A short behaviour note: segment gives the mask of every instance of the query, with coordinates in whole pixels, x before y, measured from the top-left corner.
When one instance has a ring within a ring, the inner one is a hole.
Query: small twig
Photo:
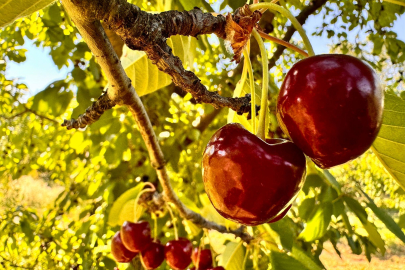
[[[98,101],[93,102],[91,106],[86,109],[85,113],[81,114],[77,119],[66,120],[66,118],[61,126],[66,126],[68,130],[75,128],[75,129],[84,128],[89,125],[97,121],[105,111],[109,110],[115,106],[115,102],[108,97],[107,92],[103,92],[103,94],[96,100]]]
[[[265,33],[263,31],[259,30],[257,30],[261,37],[274,42],[288,48],[293,50],[299,53],[305,57],[308,57],[308,53],[296,46],[290,43],[278,38]]]

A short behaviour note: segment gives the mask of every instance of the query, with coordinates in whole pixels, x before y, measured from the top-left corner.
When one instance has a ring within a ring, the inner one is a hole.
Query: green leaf
[[[312,211],[313,209],[314,211],[315,202],[315,198],[307,198],[299,205],[298,209],[299,215],[302,219],[306,220],[309,218]]]
[[[108,224],[111,226],[122,225],[123,222],[127,220],[134,220],[134,205],[135,201],[139,194],[141,192],[145,185],[144,183],[140,183],[135,187],[130,189],[123,193],[113,204],[110,211],[108,219]],[[140,210],[136,212],[141,212]],[[127,217],[128,215],[128,219],[126,219]]]
[[[302,269],[300,270],[309,269],[304,266],[304,265],[294,258],[290,256],[289,256],[285,253],[275,252],[277,251],[272,251],[271,253],[271,257],[272,269],[277,270],[293,270]],[[312,268],[315,269],[317,268]]]
[[[308,174],[304,183],[303,189],[302,190],[306,193],[304,194],[308,194],[310,187],[314,187],[312,188],[319,187],[325,185],[323,180],[319,175],[315,173],[310,173],[312,174]]]
[[[44,8],[54,2],[54,0],[0,0],[0,27],[3,27],[9,24],[18,19],[29,15],[39,10]]]
[[[220,256],[219,265],[223,266],[225,269],[230,270],[242,270],[243,268],[243,261],[245,253],[244,249],[243,248],[243,242],[235,243],[237,242],[229,242],[226,246],[224,251],[222,255]]]
[[[382,240],[381,236],[378,232],[374,224],[371,223],[367,221],[368,222],[363,223],[363,227],[365,228],[368,233],[369,237],[368,237],[371,242],[377,247],[378,247],[380,251],[384,256],[384,254],[386,250],[384,245],[385,245],[384,241]]]
[[[400,227],[395,222],[386,212],[379,208],[377,206],[374,202],[366,193],[362,191],[363,195],[364,194],[368,201],[367,205],[375,214],[386,226],[392,233],[396,235],[399,239],[405,243],[405,235],[402,231]]]
[[[352,212],[355,213],[362,223],[366,223],[367,222],[367,218],[368,216],[365,210],[361,204],[356,200],[350,197],[344,196],[343,199]]]
[[[308,269],[314,270],[318,270],[325,269],[325,268],[318,265],[312,257],[299,247],[295,244],[293,246],[292,253],[292,257],[299,261],[301,263]]]
[[[154,92],[168,85],[172,82],[170,76],[158,70],[158,69],[146,56],[145,52],[130,50],[128,47],[124,46],[123,55],[121,59],[122,66],[124,67],[126,73],[131,80],[134,87],[138,95],[141,96]],[[196,39],[192,37],[175,35],[168,39],[167,43],[172,49],[174,55],[179,57],[185,67],[185,68],[192,69],[194,61],[194,56],[196,49]]]
[[[381,129],[376,139],[373,144],[372,149],[387,170],[403,189],[405,189],[405,100],[404,100],[392,93],[385,93],[384,104],[383,121]]]
[[[341,189],[340,185],[337,181],[335,177],[327,170],[323,170],[324,175],[326,180],[327,180],[329,184],[333,186],[338,193],[339,194],[341,193]]]
[[[51,83],[45,90],[44,90],[36,94],[33,99],[33,103],[31,109],[37,112],[45,114],[50,114],[56,117],[59,116],[65,112],[70,102],[73,97],[73,93],[69,90],[67,90],[68,84],[62,80]]]
[[[333,207],[330,202],[326,202],[321,204],[322,205],[317,206],[315,213],[306,225],[305,229],[300,233],[299,238],[303,239],[308,242],[310,242],[320,238],[326,233],[328,227],[331,220],[331,216],[333,211]]]
[[[273,223],[270,224],[271,229],[275,231],[280,236],[280,240],[283,247],[288,250],[292,250],[294,238],[294,234],[292,220],[287,217],[284,218],[277,222]]]

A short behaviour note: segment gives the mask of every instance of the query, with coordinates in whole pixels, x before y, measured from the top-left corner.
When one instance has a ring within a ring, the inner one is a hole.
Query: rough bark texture
[[[84,128],[88,125],[89,125],[97,121],[105,111],[110,109],[115,106],[115,102],[114,102],[108,97],[107,92],[105,92],[96,100],[98,101],[93,102],[91,106],[86,109],[85,113],[80,115],[77,119],[65,120],[64,121],[62,125],[62,126],[66,126],[68,130],[72,129],[73,128],[77,129],[80,128]]]
[[[226,19],[221,15],[216,17],[209,13],[203,13],[200,9],[196,8],[190,11],[186,11],[182,12],[174,11],[163,12],[159,14],[151,14],[143,11],[138,7],[128,3],[124,0],[99,0],[95,1],[85,0],[73,0],[70,2],[83,12],[77,15],[77,20],[84,20],[87,18],[93,18],[99,20],[103,20],[106,25],[123,39],[128,47],[135,50],[143,50],[155,65],[162,71],[170,75],[175,85],[192,94],[197,103],[207,103],[212,105],[216,108],[228,107],[238,112],[244,113],[250,110],[250,100],[246,97],[239,98],[223,97],[216,92],[210,92],[200,81],[200,80],[193,72],[185,70],[180,59],[172,54],[172,49],[166,44],[166,39],[172,35],[185,35],[196,36],[202,34],[214,33],[222,38],[226,38],[225,29]]]

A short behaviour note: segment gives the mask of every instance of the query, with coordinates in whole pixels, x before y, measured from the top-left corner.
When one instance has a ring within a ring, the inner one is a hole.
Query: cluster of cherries
[[[205,249],[193,248],[192,244],[187,238],[180,238],[170,241],[164,246],[157,240],[152,240],[150,226],[147,221],[141,221],[134,223],[126,221],[122,226],[120,231],[117,232],[112,239],[111,246],[111,252],[117,262],[122,263],[126,263],[130,262],[139,254],[141,262],[146,269],[156,269],[162,264],[165,259],[168,265],[175,270],[185,270],[193,261],[194,267],[190,270],[226,270],[221,266],[213,267],[212,255],[210,249]]]
[[[283,131],[292,140],[276,139],[263,139],[248,131],[240,124],[230,123],[218,130],[209,141],[203,155],[203,178],[206,192],[216,210],[224,217],[246,225],[257,225],[278,220],[285,215],[304,183],[306,167],[306,155],[317,165],[324,169],[342,164],[363,154],[373,143],[381,127],[383,106],[383,91],[376,73],[368,64],[352,56],[334,54],[313,56],[300,61],[291,68],[282,84],[277,102],[277,119]]]

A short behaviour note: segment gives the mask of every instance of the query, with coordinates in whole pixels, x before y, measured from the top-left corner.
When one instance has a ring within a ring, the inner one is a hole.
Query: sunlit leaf
[[[158,68],[151,62],[143,51],[130,50],[128,47],[124,46],[123,54],[121,58],[121,63],[124,68],[126,73],[131,80],[134,87],[138,95],[141,96],[151,93],[168,85],[172,82],[170,76],[158,70]],[[179,57],[185,67],[185,68],[192,69],[194,61],[194,56],[196,49],[196,39],[193,37],[176,35],[171,37],[167,40],[167,44],[172,48],[174,55]]]
[[[330,202],[326,202],[321,204],[316,207],[316,212],[308,222],[305,228],[299,236],[301,238],[308,242],[313,241],[323,236],[326,232],[328,227],[331,220],[331,216],[333,212],[333,207]]]
[[[229,242],[226,246],[225,250],[221,256],[219,261],[219,265],[223,266],[225,269],[230,270],[242,270],[243,268],[243,261],[245,252],[243,247],[242,242],[237,243],[235,242]]]
[[[39,10],[44,8],[54,2],[54,0],[0,0],[0,27],[3,27],[11,23],[17,19],[27,16]]]
[[[383,121],[381,129],[376,139],[373,144],[372,149],[387,170],[403,189],[405,189],[405,100],[404,100],[392,93],[385,93],[384,103]]]
[[[124,221],[128,220],[129,221],[133,221],[134,217],[134,204],[136,199],[146,184],[140,183],[135,187],[128,190],[124,193],[116,200],[111,208],[108,219],[109,226],[121,225]],[[137,211],[140,212],[142,211]]]

